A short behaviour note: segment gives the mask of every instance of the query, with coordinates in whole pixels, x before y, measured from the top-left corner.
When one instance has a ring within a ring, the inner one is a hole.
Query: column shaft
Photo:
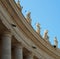
[[[11,34],[7,32],[3,34],[2,41],[2,59],[11,59]]]
[[[26,59],[33,59],[33,55],[29,54],[26,56]]]
[[[15,48],[15,58],[18,59],[23,59],[23,51],[22,47],[18,46],[16,47]]]

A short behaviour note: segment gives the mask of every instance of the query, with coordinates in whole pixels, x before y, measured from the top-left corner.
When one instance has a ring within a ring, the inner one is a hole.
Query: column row
[[[11,49],[12,45],[11,47],[12,35],[10,31],[5,31],[2,36],[2,55],[1,59],[12,59],[12,58],[11,55],[12,57]],[[23,57],[23,47],[19,45],[16,45],[16,47],[14,47],[15,59],[33,59],[33,56],[30,54],[26,56],[28,57],[24,58]]]

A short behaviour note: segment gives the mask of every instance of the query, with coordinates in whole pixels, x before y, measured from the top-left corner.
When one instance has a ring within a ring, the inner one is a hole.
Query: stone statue
[[[28,12],[26,16],[28,18],[30,18],[31,12]]]
[[[57,38],[56,36],[54,39],[54,46],[58,47],[58,43]]]
[[[39,35],[40,33],[40,24],[38,23],[36,23],[36,29],[37,27],[36,31]]]
[[[20,0],[18,0],[17,5],[20,10],[21,11],[23,7],[21,7],[20,2]]]
[[[43,36],[46,41],[49,41],[48,30],[45,30],[44,35],[45,36]]]
[[[18,0],[17,5],[19,8],[20,6],[20,1]]]
[[[28,12],[26,15],[26,19],[29,24],[31,24],[31,12]]]

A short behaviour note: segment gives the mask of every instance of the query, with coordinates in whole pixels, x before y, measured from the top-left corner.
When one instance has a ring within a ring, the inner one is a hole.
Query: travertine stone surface
[[[18,45],[19,46],[15,47],[14,51],[15,49],[15,58],[18,59],[23,59],[23,48],[22,47]]]
[[[11,33],[7,31],[5,32],[4,33],[2,37],[2,59],[11,59]]]
[[[28,54],[26,58],[27,59],[34,59],[32,54]]]

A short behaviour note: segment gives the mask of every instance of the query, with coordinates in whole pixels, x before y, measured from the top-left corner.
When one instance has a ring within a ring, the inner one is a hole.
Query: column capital
[[[29,53],[26,55],[26,59],[33,59],[34,58],[34,54],[33,53]]]
[[[34,53],[33,53],[29,51],[30,52],[27,52],[26,56],[30,56],[33,57],[34,55]]]
[[[23,48],[23,45],[21,43],[17,42],[14,44],[15,49],[16,48],[21,48],[19,49]]]
[[[6,30],[2,32],[4,33],[1,35],[11,37],[12,35],[11,31],[10,30]]]

